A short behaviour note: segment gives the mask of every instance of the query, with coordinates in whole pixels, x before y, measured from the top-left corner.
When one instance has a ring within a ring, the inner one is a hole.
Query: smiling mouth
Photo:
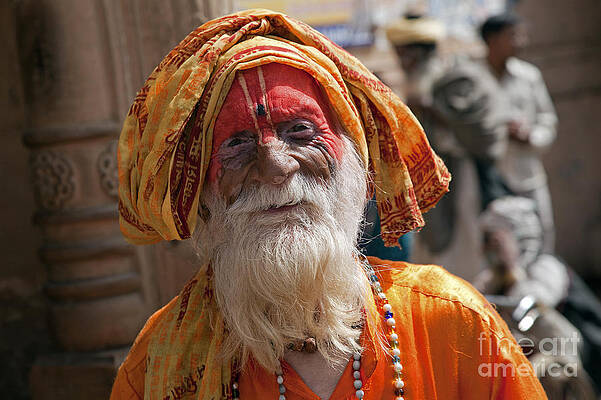
[[[295,209],[304,203],[300,202],[299,203],[283,205],[282,206],[274,205],[271,206],[265,210],[265,212],[272,213],[276,213],[289,211]]]

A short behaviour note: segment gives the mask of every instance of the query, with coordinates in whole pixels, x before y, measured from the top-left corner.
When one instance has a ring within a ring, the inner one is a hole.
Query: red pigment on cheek
[[[338,161],[340,161],[342,157],[343,149],[343,142],[341,137],[332,133],[323,134],[316,138],[318,140],[322,142],[325,146],[328,153]]]
[[[217,182],[218,177],[218,173],[221,169],[221,164],[218,159],[214,158],[212,158],[208,167],[205,180],[211,184]]]
[[[245,99],[245,95],[242,87],[238,79],[234,79],[232,85],[214,125],[211,158],[206,176],[206,180],[211,183],[216,182],[219,177],[218,174],[222,167],[217,155],[222,143],[236,133],[246,130],[255,131],[254,121],[248,105]]]

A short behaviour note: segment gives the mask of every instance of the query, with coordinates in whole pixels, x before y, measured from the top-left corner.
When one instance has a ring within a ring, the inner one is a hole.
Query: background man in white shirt
[[[500,171],[507,185],[515,194],[533,199],[536,203],[543,224],[544,234],[544,250],[552,253],[554,246],[554,228],[552,206],[545,172],[541,158],[542,153],[552,144],[556,137],[557,116],[540,71],[536,66],[514,57],[526,42],[526,34],[518,18],[507,13],[488,18],[481,27],[480,32],[488,48],[487,63],[490,71],[498,81],[502,93],[506,98],[510,111],[511,119],[508,123],[509,144],[505,156],[501,158],[499,165]]]

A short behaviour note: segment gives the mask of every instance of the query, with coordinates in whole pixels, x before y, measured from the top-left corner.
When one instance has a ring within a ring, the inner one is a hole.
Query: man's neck
[[[339,381],[346,366],[346,362],[342,363],[338,368],[332,366],[319,352],[311,353],[288,351],[284,357],[285,361],[289,364],[311,390],[322,399],[329,399],[334,391]],[[347,356],[350,358],[350,354]]]
[[[499,56],[493,53],[489,53],[487,57],[487,61],[494,73],[497,78],[501,78],[506,70],[506,66],[508,58],[503,56]]]

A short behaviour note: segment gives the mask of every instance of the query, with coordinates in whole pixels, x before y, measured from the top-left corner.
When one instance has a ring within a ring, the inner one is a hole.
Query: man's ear
[[[210,218],[210,213],[209,209],[204,205],[205,204],[199,203],[198,214],[202,221],[206,224]]]

